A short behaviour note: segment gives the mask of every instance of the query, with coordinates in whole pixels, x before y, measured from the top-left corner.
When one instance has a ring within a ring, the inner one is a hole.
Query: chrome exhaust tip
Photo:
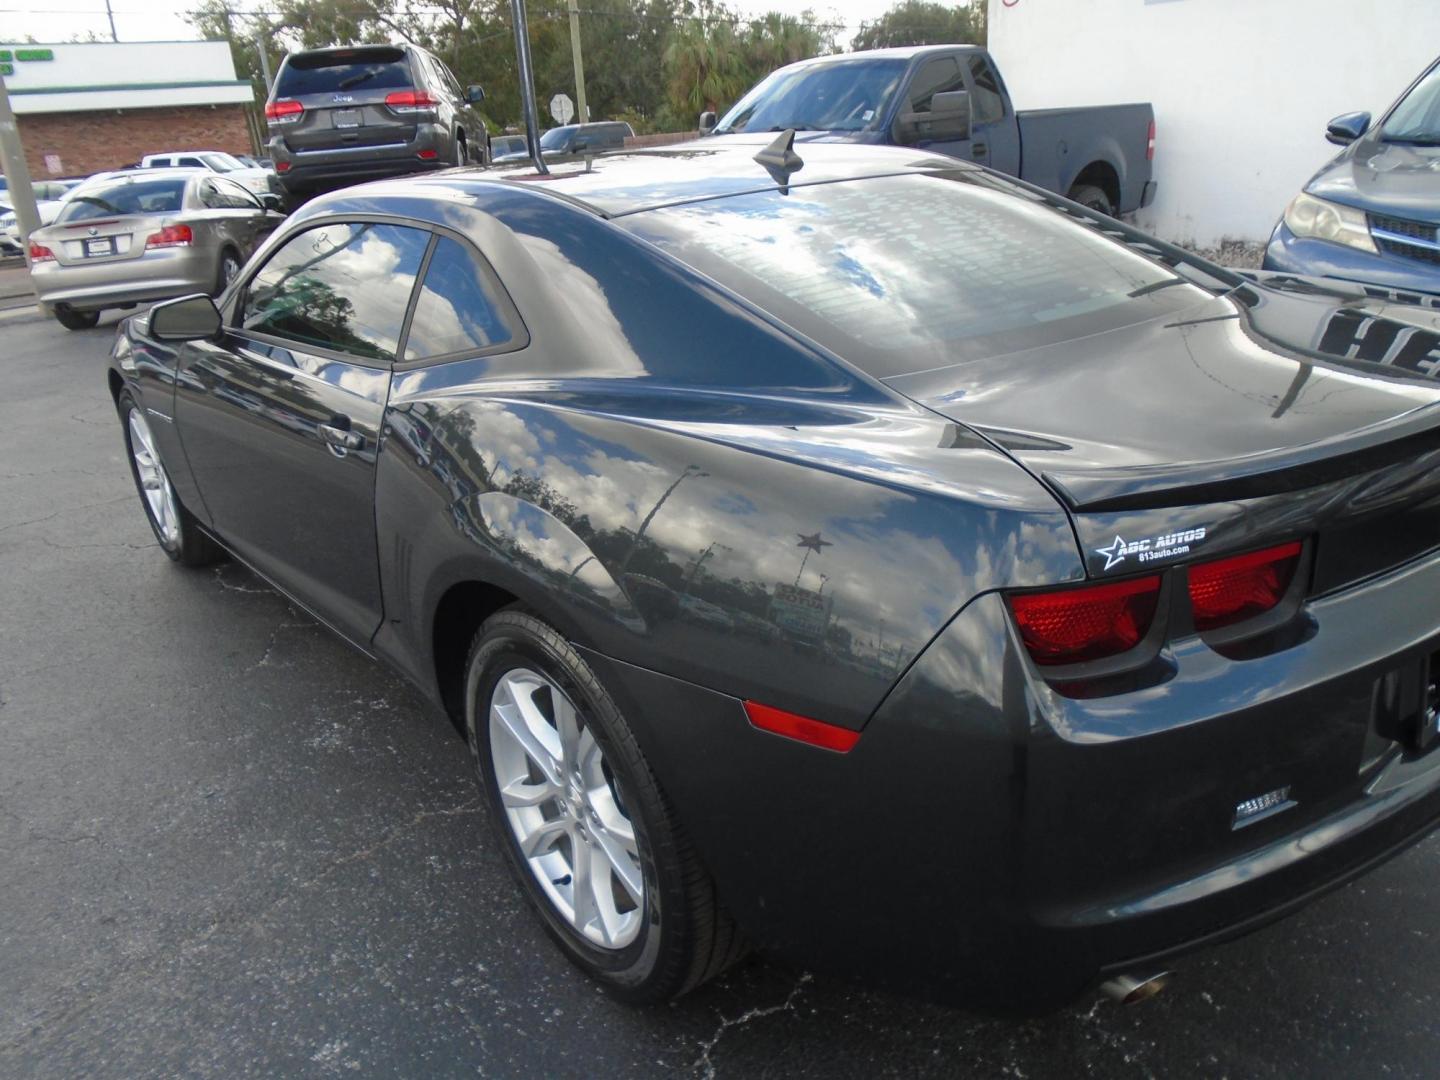
[[[1107,980],[1100,987],[1102,993],[1110,999],[1124,1005],[1133,1005],[1153,997],[1162,991],[1168,983],[1170,976],[1169,971],[1162,971],[1150,975],[1122,974]]]

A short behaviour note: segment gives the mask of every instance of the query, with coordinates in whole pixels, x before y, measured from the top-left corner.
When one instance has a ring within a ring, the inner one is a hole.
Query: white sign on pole
[[[572,99],[564,93],[558,93],[550,99],[549,110],[553,118],[560,124],[567,124],[575,117],[575,108]]]

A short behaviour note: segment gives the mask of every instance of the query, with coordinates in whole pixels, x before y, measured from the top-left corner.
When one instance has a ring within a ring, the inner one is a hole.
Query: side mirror
[[[465,100],[471,104],[477,104],[483,101],[485,97],[483,89],[478,85],[471,85],[466,89],[465,96]]]
[[[1328,123],[1326,130],[1326,139],[1333,144],[1343,146],[1348,145],[1363,136],[1370,127],[1371,113],[1362,111],[1337,116]]]
[[[587,136],[581,136],[574,139],[567,148],[567,152],[575,154],[582,153],[591,152],[594,145],[594,140]]]
[[[929,112],[902,113],[894,122],[893,137],[898,144],[968,140],[971,136],[971,114],[968,92],[963,90],[933,94]]]
[[[271,193],[259,193],[258,198],[263,208],[268,211],[283,213],[283,204],[281,199],[277,194]]]
[[[218,336],[221,329],[221,315],[210,297],[203,294],[195,294],[157,304],[151,309],[149,315],[149,331],[152,336],[162,341],[184,341],[210,339]]]
[[[718,123],[718,118],[715,112],[708,110],[700,114],[698,125],[698,129],[701,135],[708,135],[714,130]]]

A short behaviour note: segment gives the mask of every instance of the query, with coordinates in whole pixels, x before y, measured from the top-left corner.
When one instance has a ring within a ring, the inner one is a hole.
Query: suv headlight
[[[1284,213],[1284,222],[1297,237],[1317,238],[1373,253],[1377,252],[1364,212],[1324,200],[1302,192],[1289,204]]]

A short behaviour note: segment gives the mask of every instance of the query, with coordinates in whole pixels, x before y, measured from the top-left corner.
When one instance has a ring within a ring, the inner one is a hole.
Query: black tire
[[[201,529],[198,523],[174,494],[172,485],[170,492],[174,500],[176,522],[172,535],[168,536],[158,520],[147,495],[137,462],[130,415],[138,412],[139,408],[128,390],[119,395],[117,402],[127,457],[143,511],[160,547],[171,560],[187,567],[204,567],[222,560],[227,556],[225,550]],[[168,485],[169,481],[161,463],[161,481]],[[148,429],[148,422],[139,413],[141,423]]]
[[[55,318],[66,330],[77,331],[91,329],[97,325],[100,317],[101,311],[79,311],[64,305],[57,307],[54,312]]]
[[[222,250],[217,270],[216,284],[212,295],[218,297],[224,292],[239,273],[243,263],[238,252],[229,246]]]
[[[476,635],[467,660],[466,703],[467,736],[491,811],[489,815],[510,868],[548,933],[570,960],[617,997],[637,1004],[674,999],[724,971],[746,953],[748,946],[717,898],[714,884],[699,861],[617,705],[585,661],[553,627],[516,606],[491,616]],[[583,727],[589,729],[601,751],[620,806],[633,827],[645,886],[639,935],[622,949],[602,949],[583,936],[543,891],[510,826],[501,798],[491,751],[489,723],[491,697],[502,676],[519,668],[534,670],[555,683],[575,705]]]
[[[1114,210],[1109,198],[1103,190],[1093,185],[1077,185],[1071,189],[1068,197],[1072,200],[1091,209],[1110,216],[1114,216]]]
[[[468,163],[467,152],[467,145],[463,135],[457,134],[455,141],[454,153],[456,166],[463,166]]]

